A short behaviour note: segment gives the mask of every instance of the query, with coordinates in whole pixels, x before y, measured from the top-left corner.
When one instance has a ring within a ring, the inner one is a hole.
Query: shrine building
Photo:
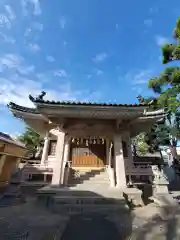
[[[141,132],[145,132],[158,120],[164,117],[165,113],[162,109],[158,110],[150,110],[149,106],[142,103],[138,104],[122,104],[96,103],[78,102],[48,101],[43,99],[44,94],[36,98],[29,96],[36,108],[31,108],[23,107],[11,102],[8,106],[15,117],[23,120],[28,125],[44,137],[44,144],[40,166],[41,169],[48,169],[52,176],[51,185],[63,185],[68,183],[68,179],[65,173],[66,169],[70,168],[76,171],[83,169],[93,170],[94,169],[105,169],[110,180],[109,185],[113,187],[125,188],[133,175],[146,175],[151,177],[151,171],[148,167],[144,168],[138,168],[134,166],[131,144],[131,139]]]

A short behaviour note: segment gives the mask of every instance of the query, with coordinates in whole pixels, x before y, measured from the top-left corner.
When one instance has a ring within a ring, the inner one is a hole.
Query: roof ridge
[[[64,101],[57,101],[51,100],[53,101],[48,100],[38,99],[33,98],[33,100],[31,97],[31,101],[33,101],[33,103],[40,104],[50,104],[59,105],[57,104],[62,105],[79,105],[83,106],[81,105],[88,106],[120,106],[129,107],[133,107],[150,106],[147,104],[142,103],[136,104],[138,103],[130,104],[122,104],[110,102],[109,103],[103,102],[101,102],[97,103],[99,102],[83,101],[72,101],[68,100]]]

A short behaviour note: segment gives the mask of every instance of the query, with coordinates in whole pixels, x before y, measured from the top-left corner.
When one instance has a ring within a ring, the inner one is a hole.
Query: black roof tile
[[[35,114],[39,114],[38,110],[34,108],[30,108],[21,106],[16,104],[12,102],[11,101],[8,105],[8,108],[23,112],[26,112]]]

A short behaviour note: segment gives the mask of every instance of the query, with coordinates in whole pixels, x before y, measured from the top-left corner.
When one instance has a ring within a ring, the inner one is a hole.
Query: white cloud
[[[99,76],[103,74],[104,73],[101,69],[95,68],[94,71],[97,76]]]
[[[144,21],[144,25],[147,27],[151,27],[152,25],[152,19],[145,19]]]
[[[136,85],[140,85],[147,84],[148,80],[153,77],[153,71],[150,69],[141,69],[143,70],[134,71],[126,73],[124,76],[119,76],[119,80],[122,81],[130,82],[131,84],[135,86]]]
[[[25,31],[24,35],[25,37],[29,36],[32,31],[32,28],[27,28]]]
[[[38,22],[33,22],[32,24],[33,28],[39,31],[43,31],[44,27],[42,23]]]
[[[6,54],[0,57],[0,71],[2,72],[8,70],[14,70],[14,72],[18,72],[23,75],[27,75],[35,70],[35,66],[33,65],[29,65],[25,64],[24,60],[21,56],[13,54]]]
[[[66,48],[67,44],[67,41],[63,41],[63,44]]]
[[[29,49],[33,52],[37,52],[40,51],[40,46],[37,44],[30,43],[29,45]]]
[[[28,96],[31,92],[36,95],[41,87],[41,85],[37,82],[33,81],[29,79],[23,78],[17,75],[16,75],[5,78],[0,78],[1,83],[0,88],[0,94],[1,92],[0,99],[0,104],[4,104],[5,105],[9,103],[11,101],[16,103],[20,105],[28,106],[29,107],[34,105],[28,100]]]
[[[132,91],[134,91],[138,94],[141,94],[143,90],[141,87],[132,87]]]
[[[65,77],[67,77],[67,72],[65,70],[61,69],[54,71],[54,76]]]
[[[67,23],[67,19],[63,16],[61,16],[59,22],[60,20],[60,25],[62,29],[64,29]]]
[[[8,69],[12,68],[16,68],[20,65],[23,60],[22,57],[19,56],[14,54],[6,54],[1,57],[0,58],[0,64],[1,68],[3,67],[10,68]]]
[[[34,106],[30,100],[28,99],[29,94],[36,97],[40,94],[43,89],[47,94],[45,97],[45,99],[58,101],[57,100],[82,100],[83,100],[84,92],[85,91],[80,91],[74,90],[69,82],[64,84],[58,85],[55,89],[51,88],[47,88],[43,86],[43,84],[39,81],[38,81],[31,79],[22,77],[18,75],[12,75],[14,76],[10,76],[7,78],[0,78],[1,85],[0,86],[0,104],[6,105],[10,102],[14,102],[17,104],[28,107],[32,107]]]
[[[8,36],[5,34],[1,32],[0,31],[0,36],[3,38],[4,42],[13,44],[17,41],[13,38],[14,37]]]
[[[53,62],[55,61],[55,58],[52,56],[46,56],[46,60],[52,63]]]
[[[42,12],[40,4],[40,0],[21,0],[23,10],[24,14],[25,15],[27,16],[29,11],[31,8],[32,6],[33,8],[33,14],[36,15],[41,15]]]
[[[98,63],[104,61],[107,57],[108,56],[107,53],[104,52],[104,53],[97,54],[93,59],[94,62]]]
[[[90,79],[92,76],[92,74],[88,74],[87,77],[87,79]]]
[[[19,73],[24,74],[22,75],[27,75],[33,72],[34,72],[35,68],[35,66],[34,65],[31,65],[27,66],[23,66],[19,67]]]
[[[155,36],[155,40],[158,46],[162,46],[164,44],[169,42],[168,38],[165,37],[160,35],[156,35],[158,36]]]
[[[16,17],[14,12],[11,6],[9,5],[5,5],[5,9],[8,15],[10,20],[14,20]]]
[[[158,7],[156,6],[154,6],[150,8],[149,11],[150,14],[155,13],[159,12],[158,11]]]
[[[139,71],[135,76],[134,74],[133,83],[134,85],[147,84],[148,80],[152,77],[152,71],[150,70],[143,70]]]
[[[7,27],[5,28],[10,29],[11,27],[11,23],[7,16],[4,14],[0,14],[0,27]]]

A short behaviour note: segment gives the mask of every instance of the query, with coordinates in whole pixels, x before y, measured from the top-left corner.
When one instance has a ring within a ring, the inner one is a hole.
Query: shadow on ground
[[[71,217],[62,236],[61,240],[70,240],[75,238],[79,240],[101,240],[118,239],[116,240],[126,239],[124,238],[128,236],[121,236],[124,234],[119,233],[119,232],[116,226],[103,215],[97,214],[83,214],[79,215],[76,215]],[[130,232],[128,235],[131,236]]]
[[[166,197],[162,197],[165,206],[161,206],[157,207],[157,213],[150,219],[143,224],[142,224],[141,228],[135,229],[132,234],[133,238],[132,239],[140,240],[145,239],[165,239],[167,240],[180,239],[180,234],[178,230],[180,225],[180,210],[178,205],[174,204],[170,205],[168,200],[167,202]]]
[[[63,240],[70,240],[74,239],[83,240],[96,239],[100,240],[113,239],[113,240],[128,239],[140,240],[145,239],[161,239],[162,235],[167,240],[180,239],[178,235],[180,212],[179,205],[170,206],[167,201],[166,206],[160,207],[156,207],[156,212],[147,217],[146,217],[148,210],[151,214],[152,208],[148,206],[138,209],[142,210],[141,216],[137,214],[136,209],[127,211],[123,210],[123,206],[124,202],[120,200],[115,201],[92,192],[87,192],[79,191],[73,194],[73,196],[79,196],[77,199],[79,203],[75,201],[74,206],[71,201],[71,207],[67,206],[67,202],[57,202],[57,209],[53,209],[53,205],[48,206],[36,200],[35,188],[31,194],[26,194],[27,201],[24,205],[9,207],[0,209],[0,229],[1,239],[8,239],[7,236],[14,236],[10,239],[17,239],[25,233],[27,237],[23,239],[32,240],[37,240],[41,239],[48,240],[54,239]],[[99,208],[104,204],[107,208],[107,204],[116,206],[121,205],[122,209],[106,212],[101,211],[97,212],[91,212],[91,208],[88,206],[89,210],[84,212],[81,211],[81,204],[89,205],[92,197],[96,198],[96,204]],[[80,197],[85,194],[85,195],[89,194],[89,200],[87,197],[86,202],[80,202]],[[77,214],[71,214],[71,213],[77,210]],[[64,212],[61,212],[62,208],[66,208]],[[28,193],[28,186],[25,192]]]

